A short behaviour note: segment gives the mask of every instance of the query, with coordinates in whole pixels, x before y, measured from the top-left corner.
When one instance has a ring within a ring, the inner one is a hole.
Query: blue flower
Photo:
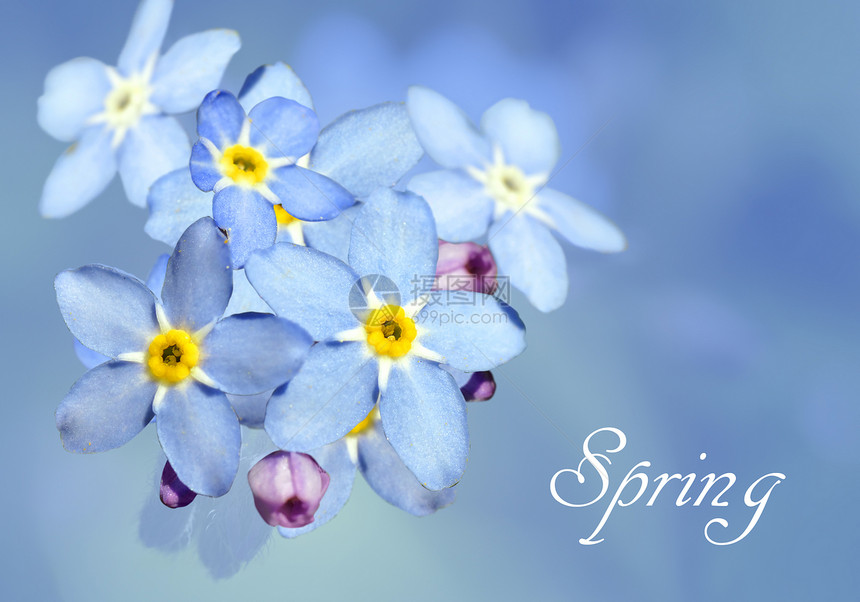
[[[208,94],[198,110],[198,140],[192,149],[190,169],[193,183],[204,192],[214,191],[212,212],[217,224],[227,232],[234,264],[240,269],[253,251],[274,244],[277,233],[277,220],[273,207],[279,205],[292,217],[309,221],[329,220],[354,203],[354,197],[344,188],[329,178],[296,164],[301,157],[311,150],[319,134],[319,123],[312,110],[294,101],[281,97],[269,98],[254,106],[247,115],[237,99],[228,92],[217,90]]]
[[[380,420],[386,436],[403,462],[425,488],[437,490],[452,486],[462,475],[469,449],[464,398],[450,373],[441,368],[443,364],[462,371],[488,370],[518,355],[525,348],[523,323],[512,309],[488,296],[475,293],[476,304],[455,306],[440,298],[432,308],[426,307],[435,278],[438,246],[432,213],[422,198],[379,188],[358,212],[352,231],[348,265],[314,249],[281,242],[252,256],[245,268],[250,283],[279,316],[289,316],[305,328],[318,343],[312,347],[304,366],[286,388],[275,392],[267,408],[265,428],[276,445],[289,451],[309,451],[342,438],[367,416],[379,398]],[[391,285],[381,297],[370,287],[371,275],[384,276]]]
[[[440,238],[454,242],[474,240],[488,233],[488,243],[502,273],[510,277],[513,285],[523,291],[535,307],[542,311],[551,311],[563,305],[568,289],[566,262],[562,248],[550,232],[554,230],[574,245],[603,252],[618,252],[626,249],[626,239],[618,228],[594,209],[562,193],[546,187],[559,157],[560,147],[555,126],[548,115],[531,109],[524,100],[503,99],[484,112],[479,132],[458,107],[436,92],[422,87],[411,87],[408,93],[407,106],[417,135],[425,150],[444,170],[417,175],[410,180],[408,188],[428,200],[436,219]]]
[[[384,103],[343,115],[322,130],[312,150],[296,160],[295,164],[331,178],[349,191],[353,197],[365,197],[378,187],[392,185],[419,161],[424,154],[413,131],[404,105],[400,103]],[[187,170],[177,170],[163,177],[152,187],[148,200],[151,215],[144,229],[154,238],[173,245],[186,226],[200,217],[212,214],[212,197],[195,186]],[[276,240],[310,245],[330,253],[347,246],[352,219],[349,215],[352,209],[346,209],[339,217],[321,222],[304,221],[281,207],[272,210],[269,202],[267,213],[274,213],[277,224]],[[303,83],[284,62],[260,67],[248,76],[237,99],[247,113],[259,104],[275,97],[292,100],[306,107],[313,108],[311,97]],[[271,238],[271,217],[267,216],[262,230]]]
[[[131,30],[116,67],[110,67],[95,59],[83,57],[71,60],[52,69],[46,77],[44,94],[38,100],[38,122],[47,133],[61,141],[75,141],[58,160],[46,181],[39,208],[44,217],[63,217],[78,210],[104,190],[118,169],[129,201],[144,207],[149,186],[162,175],[187,163],[190,147],[187,135],[177,120],[167,115],[186,112],[196,108],[206,93],[217,86],[229,60],[240,47],[239,35],[229,30],[212,30],[191,35],[178,40],[162,57],[158,54],[168,23],[173,4],[168,0],[144,0],[138,8]]]
[[[160,444],[180,479],[197,494],[222,496],[230,487],[237,470],[241,440],[239,422],[224,392],[249,396],[273,388],[288,380],[301,364],[311,340],[306,332],[289,321],[270,315],[248,313],[222,318],[232,292],[232,270],[224,237],[210,217],[193,223],[181,238],[169,260],[159,300],[140,280],[117,270],[96,264],[60,273],[55,281],[58,303],[69,330],[87,348],[112,359],[88,371],[72,388],[57,409],[56,420],[66,450],[85,453],[103,451],[121,446],[143,429],[155,415]]]

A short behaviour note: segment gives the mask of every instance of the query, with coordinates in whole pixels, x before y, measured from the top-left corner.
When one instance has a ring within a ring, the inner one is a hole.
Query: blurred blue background
[[[440,90],[475,118],[505,95],[524,98],[556,119],[567,164],[552,185],[604,210],[628,235],[631,249],[615,257],[568,249],[572,291],[564,308],[546,316],[513,298],[528,327],[529,350],[496,373],[500,391],[490,403],[470,406],[471,458],[454,506],[419,520],[381,502],[359,478],[350,502],[333,523],[291,542],[275,536],[251,563],[230,580],[214,580],[192,545],[171,554],[148,548],[139,541],[138,518],[160,469],[153,428],[122,449],[85,458],[64,452],[54,426],[54,408],[82,371],[53,298],[52,279],[62,269],[100,261],[143,276],[164,247],[143,234],[144,213],[127,203],[118,180],[88,207],[63,221],[43,221],[36,210],[43,182],[63,146],[39,130],[34,117],[44,77],[50,67],[76,56],[92,56],[113,65],[126,36],[135,3],[33,0],[5,5],[1,41],[5,269],[2,312],[4,496],[1,571],[4,600],[354,599],[773,600],[854,599],[857,595],[860,393],[860,201],[858,181],[860,4],[774,1],[759,3],[468,1],[287,2],[271,0],[177,2],[167,41],[214,26],[237,29],[244,43],[229,68],[224,85],[235,92],[246,74],[262,63],[285,60],[304,78],[324,123],[346,110],[405,97],[406,86],[417,82]],[[611,494],[622,476],[640,460],[652,461],[647,474],[733,472],[739,477],[725,508],[674,506],[671,496],[615,510],[595,547],[577,543],[593,531],[606,505],[569,509],[551,499],[548,480],[559,469],[577,467],[584,437],[604,425],[620,428],[628,435],[628,448],[613,456]],[[784,472],[752,534],[733,546],[718,548],[706,542],[702,528],[715,516],[729,520],[724,539],[736,538],[753,515],[742,499],[749,483],[769,472]]]

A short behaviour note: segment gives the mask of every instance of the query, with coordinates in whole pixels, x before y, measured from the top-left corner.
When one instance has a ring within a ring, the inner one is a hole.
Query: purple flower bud
[[[497,286],[497,266],[489,249],[472,242],[460,243],[451,243],[440,240],[435,289],[440,290],[455,289],[492,294]]]
[[[196,498],[197,494],[188,488],[179,478],[169,462],[167,461],[162,472],[160,490],[160,499],[165,506],[175,509],[187,506]]]
[[[252,467],[248,474],[248,479],[254,498],[255,505],[260,515],[269,525],[290,528],[299,528],[311,523],[330,482],[330,477],[309,454],[294,452],[276,451],[263,458]]]
[[[490,371],[481,371],[473,373],[467,382],[461,387],[461,391],[466,401],[486,401],[493,397],[496,389],[496,384],[493,376]]]

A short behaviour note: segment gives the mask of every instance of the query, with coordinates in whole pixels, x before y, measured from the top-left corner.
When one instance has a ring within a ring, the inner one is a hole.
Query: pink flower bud
[[[440,290],[465,290],[487,294],[492,294],[497,286],[496,278],[497,272],[497,266],[489,249],[471,242],[461,243],[451,243],[439,240],[439,254],[437,264],[435,289]]]
[[[248,474],[248,479],[254,498],[255,505],[260,515],[269,525],[290,528],[298,528],[312,523],[321,500],[329,485],[330,477],[309,454],[294,452],[276,451],[263,458],[252,467]]]
[[[493,375],[489,370],[472,373],[468,381],[461,387],[461,391],[466,401],[486,401],[493,397],[496,389],[496,384]]]
[[[188,488],[179,478],[169,462],[167,461],[162,472],[160,490],[160,499],[165,506],[175,509],[187,506],[195,499],[197,494]]]

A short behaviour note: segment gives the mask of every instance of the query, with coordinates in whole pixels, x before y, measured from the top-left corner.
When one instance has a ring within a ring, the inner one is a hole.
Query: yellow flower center
[[[281,226],[286,226],[298,220],[290,214],[285,210],[283,209],[282,205],[278,204],[274,206],[274,210],[278,225]]]
[[[395,305],[385,305],[373,311],[365,326],[368,344],[373,347],[378,354],[398,358],[408,353],[417,334],[416,326],[413,320],[406,316],[403,308]]]
[[[346,436],[356,436],[364,434],[365,432],[374,427],[375,423],[379,418],[378,406],[374,406],[374,407],[363,420],[350,431]]]
[[[190,370],[196,366],[200,356],[198,347],[187,332],[180,330],[171,330],[155,337],[150,344],[148,350],[149,356],[147,364],[153,377],[158,380],[168,384],[175,384],[190,376]]]
[[[487,192],[497,201],[514,209],[518,210],[534,196],[534,186],[520,169],[516,166],[504,164],[494,164],[487,169],[485,175],[485,187]]]
[[[223,153],[221,160],[221,166],[223,174],[240,184],[251,185],[261,183],[265,178],[268,171],[268,163],[260,152],[253,148],[237,144],[226,149]]]

